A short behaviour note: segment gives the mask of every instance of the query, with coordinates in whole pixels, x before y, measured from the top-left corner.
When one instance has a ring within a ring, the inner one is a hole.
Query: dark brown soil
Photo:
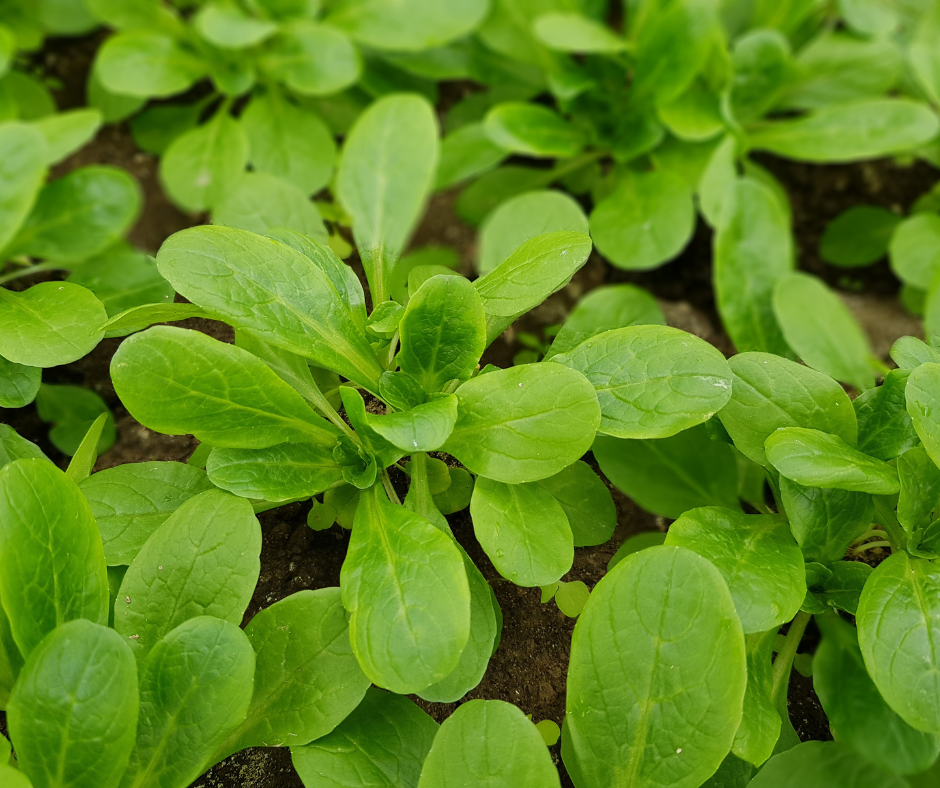
[[[933,178],[925,167],[901,168],[886,162],[824,168],[769,160],[761,161],[779,177],[791,196],[801,266],[854,293],[848,299],[863,319],[880,355],[898,335],[919,330],[893,299],[898,284],[883,262],[846,278],[846,272],[822,265],[815,248],[826,223],[852,204],[871,203],[902,211],[932,185]],[[574,620],[561,614],[553,602],[541,605],[539,589],[520,588],[500,578],[476,541],[467,512],[449,518],[455,534],[493,586],[504,615],[503,639],[480,686],[465,698],[503,699],[514,703],[537,722],[546,718],[562,724],[565,704],[565,679]],[[645,286],[660,298],[669,323],[703,337],[730,355],[733,350],[717,319],[710,281],[711,232],[701,223],[690,245],[677,260],[653,272],[633,273],[615,270],[595,255],[571,283],[523,320],[520,327],[532,331],[562,321],[572,305],[582,294],[602,284],[627,281]],[[264,535],[260,579],[246,617],[297,590],[337,585],[349,535],[338,526],[316,533],[305,525],[309,504],[293,504],[260,515]],[[161,436],[139,425],[119,402],[110,383],[108,364],[120,341],[106,340],[84,360],[43,373],[46,382],[85,385],[100,394],[114,411],[119,432],[119,442],[98,461],[97,470],[128,462],[187,459],[197,443],[189,436]],[[154,252],[169,234],[203,220],[182,214],[166,200],[158,184],[156,159],[137,150],[124,124],[102,130],[97,139],[61,167],[62,173],[82,164],[107,162],[127,168],[140,180],[147,205],[131,239],[141,247]],[[233,756],[193,783],[200,788],[293,788],[300,785],[286,750],[254,750]],[[565,579],[581,579],[591,587],[603,577],[608,561],[625,537],[644,530],[665,530],[668,522],[644,512],[615,489],[619,523],[613,540],[604,546],[577,549],[573,568]],[[54,42],[37,63],[63,83],[57,95],[63,108],[84,105],[84,79],[97,39],[66,43]],[[435,196],[414,241],[416,246],[439,242],[455,247],[468,274],[475,254],[475,232],[454,218],[452,193]],[[809,681],[794,673],[789,698],[791,720],[802,739],[830,739],[825,717]],[[47,429],[31,406],[18,411],[0,410],[0,419],[37,444],[63,466],[67,460],[48,442]],[[484,361],[507,367],[517,349],[515,327],[492,346]],[[231,342],[230,328],[209,321],[191,320],[183,325]],[[444,720],[458,705],[418,702],[436,719]],[[804,641],[804,650],[813,650],[816,638],[811,628]],[[572,785],[559,764],[563,786]],[[553,759],[560,764],[557,745],[552,748]],[[357,259],[349,261],[363,279]]]

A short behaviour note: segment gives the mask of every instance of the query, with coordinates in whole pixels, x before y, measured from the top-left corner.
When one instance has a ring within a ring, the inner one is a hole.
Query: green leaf
[[[451,380],[467,380],[475,369],[486,346],[486,319],[481,298],[474,286],[466,279],[457,275],[431,277],[412,295],[400,324],[401,348],[397,360],[402,370],[417,380],[429,394],[439,392]]]
[[[600,422],[600,411],[592,385],[579,373],[557,364],[536,364],[495,371],[471,380],[457,389],[458,421],[443,450],[456,457],[470,472],[510,484],[535,481],[554,475],[581,457],[590,447]]]
[[[74,284],[62,282],[43,282],[20,293],[0,288],[0,354],[10,361],[30,366],[49,367],[65,364],[77,360],[92,350],[104,335],[100,328],[107,318],[104,308],[89,290]]]
[[[353,269],[347,265],[329,248],[328,244],[320,242],[290,230],[275,230],[268,234],[269,238],[289,246],[304,255],[325,273],[336,290],[344,306],[351,312],[353,320],[363,332],[367,321],[365,298],[360,281]]]
[[[749,515],[738,511],[708,506],[687,512],[670,526],[665,545],[685,547],[708,559],[721,573],[728,585],[746,635],[777,628],[793,618],[799,610],[806,593],[805,574],[803,556],[792,536],[786,519],[779,515]]]
[[[579,581],[559,582],[554,598],[559,609],[566,617],[575,618],[580,615],[590,595],[590,591],[584,582]]]
[[[342,469],[333,458],[332,450],[323,446],[305,443],[284,443],[262,449],[215,448],[210,455],[206,468],[211,482],[216,486],[244,498],[261,499],[274,502],[295,500],[311,497],[343,483]]]
[[[590,238],[586,234],[571,232],[554,232],[541,235],[524,242],[504,261],[488,274],[476,280],[474,285],[481,297],[487,318],[487,341],[488,345],[519,317],[540,304],[549,296],[564,287],[588,259],[592,247]]]
[[[265,342],[311,359],[320,366],[334,369],[374,390],[382,370],[356,322],[355,301],[347,307],[324,271],[329,265],[343,266],[326,247],[308,239],[308,252],[327,259],[320,266],[309,257],[284,244],[243,231],[221,228],[201,227],[179,233],[164,243],[158,256],[160,270],[187,298],[223,316],[238,328],[250,330]],[[277,306],[259,311],[254,306],[262,300]],[[286,279],[293,285],[285,292],[279,284]]]
[[[328,243],[328,234],[316,207],[301,190],[288,181],[264,172],[247,172],[240,175],[230,186],[226,194],[215,203],[212,218],[212,224],[250,231],[259,235],[267,234],[276,228],[292,230],[300,234],[314,238],[324,244]]]
[[[603,544],[612,537],[617,521],[616,509],[610,491],[591,467],[582,461],[578,461],[554,475],[537,483],[550,493],[560,505],[566,516],[574,538],[574,545],[578,547]]]
[[[255,589],[260,570],[261,530],[250,504],[245,500],[218,490],[209,490],[191,498],[178,507],[145,543],[125,575],[116,603],[115,630],[127,639],[141,664],[161,639],[182,623],[198,616],[208,615],[239,624]]]
[[[907,410],[905,392],[910,372],[906,370],[892,370],[885,377],[881,386],[864,392],[853,401],[859,428],[858,449],[878,459],[889,461],[918,443],[918,438]]]
[[[4,249],[17,232],[29,214],[46,176],[47,148],[44,135],[39,129],[23,123],[9,122],[0,126],[0,250]]]
[[[7,788],[33,788],[33,785],[29,779],[23,772],[16,768],[4,764],[0,764],[0,777]]]
[[[21,437],[8,425],[0,424],[0,468],[18,459],[47,459],[41,450],[33,443]]]
[[[866,336],[843,302],[817,278],[801,273],[794,273],[776,283],[773,295],[773,309],[787,342],[807,365],[862,390],[872,388],[874,375],[870,360],[872,353]]]
[[[829,377],[799,364],[770,354],[751,352],[736,355],[729,361],[733,374],[731,398],[719,413],[719,418],[740,451],[754,462],[767,466],[764,444],[768,436],[780,427],[807,427],[837,435],[850,445],[856,445],[858,427],[851,401],[841,387]]]
[[[758,28],[744,33],[734,41],[731,57],[734,74],[730,92],[731,109],[736,120],[740,123],[750,123],[759,119],[772,107],[779,91],[792,68],[790,46],[786,37],[776,30]]]
[[[262,57],[261,66],[268,76],[284,83],[295,93],[308,96],[325,96],[339,92],[351,86],[359,79],[362,67],[358,52],[347,36],[336,28],[301,19],[282,27],[281,32]]]
[[[306,194],[314,194],[327,185],[332,175],[336,157],[336,144],[329,129],[320,117],[310,110],[292,103],[276,90],[254,97],[240,117],[249,143],[249,158],[254,169],[289,181]]]
[[[179,462],[145,462],[124,464],[98,472],[80,482],[80,488],[91,509],[101,533],[106,561],[111,566],[130,564],[150,537],[182,503],[212,487],[204,471],[198,468]]]
[[[896,468],[854,449],[839,437],[813,429],[789,427],[776,430],[765,442],[765,449],[768,460],[782,475],[804,486],[840,489],[882,495],[896,494],[900,490]]]
[[[900,492],[897,507],[898,521],[909,535],[930,524],[933,510],[940,504],[940,470],[921,445],[906,451],[897,458],[897,466],[900,484]]]
[[[470,633],[470,594],[462,557],[451,538],[421,517],[389,502],[380,486],[364,493],[357,508],[351,540],[341,575],[343,603],[350,614],[350,640],[361,667],[371,681],[401,694],[418,692],[449,675],[457,665]]]
[[[486,133],[482,122],[472,122],[453,130],[441,141],[440,159],[435,184],[436,189],[445,189],[494,169],[507,157],[507,152],[492,142]]]
[[[117,94],[149,98],[167,97],[184,92],[206,74],[206,67],[202,60],[181,45],[180,41],[163,33],[138,29],[120,33],[108,39],[99,52],[96,67],[98,75],[105,88]]]
[[[606,26],[579,13],[550,12],[543,14],[536,19],[533,25],[533,30],[537,38],[551,49],[564,52],[610,54],[626,50],[626,42]]]
[[[27,657],[47,634],[65,622],[82,618],[104,625],[108,616],[108,588],[101,539],[92,514],[77,486],[52,464],[44,459],[22,459],[5,465],[0,471],[0,594],[18,649]]]
[[[929,362],[921,365],[911,372],[905,391],[908,412],[911,417],[914,427],[928,454],[935,464],[940,465],[940,414],[937,410],[940,379],[940,364]]]
[[[210,121],[179,135],[168,147],[160,161],[160,177],[169,197],[186,211],[196,212],[214,208],[229,191],[244,170],[248,161],[248,139],[242,125],[223,110],[218,112]]]
[[[497,621],[496,602],[490,585],[463,549],[458,545],[464,560],[471,597],[470,620],[470,638],[461,655],[460,661],[454,671],[442,680],[420,691],[419,696],[426,701],[448,703],[456,701],[478,686],[484,675],[498,643],[501,623]]]
[[[790,528],[806,560],[828,564],[842,560],[851,542],[869,529],[875,515],[871,496],[867,493],[835,488],[824,489],[819,487],[804,486],[781,475],[779,482],[780,499],[790,523]]]
[[[601,470],[613,484],[643,508],[663,517],[676,518],[689,509],[712,505],[734,508],[738,507],[738,476],[737,463],[730,445],[711,440],[706,429],[699,426],[664,439],[648,440],[626,440],[599,435],[592,448]]]
[[[907,54],[916,81],[934,104],[940,102],[940,59],[933,44],[940,30],[940,14],[932,5],[925,5],[914,30],[913,38],[910,42]]]
[[[293,764],[301,778],[307,784],[331,788],[417,788],[422,766],[439,726],[430,716],[407,698],[370,687],[361,704],[330,733],[306,746],[290,748]]]
[[[783,157],[800,161],[833,163],[881,157],[918,147],[935,137],[940,127],[940,121],[927,105],[907,99],[879,98],[852,103],[829,105],[796,120],[778,120],[766,124],[748,136],[748,143],[754,149],[767,151]]]
[[[831,728],[839,738],[867,759],[897,773],[909,774],[926,770],[940,754],[940,737],[918,731],[908,725],[887,705],[867,672],[858,643],[858,636],[854,627],[836,616],[827,616],[820,621],[824,636],[813,658],[813,686],[828,717]]]
[[[111,373],[116,393],[138,421],[164,434],[193,434],[200,440],[221,448],[263,448],[288,441],[332,446],[340,432],[315,412],[261,360],[244,350],[221,342],[199,332],[164,326],[156,326],[125,340],[112,360]]]
[[[42,372],[40,368],[14,363],[0,356],[0,408],[22,408],[34,400],[40,388]]]
[[[858,610],[859,642],[868,672],[887,704],[907,723],[918,730],[930,733],[940,733],[940,668],[935,644],[940,636],[940,569],[930,561],[911,557],[898,551],[879,564],[863,590]]]
[[[474,477],[463,468],[456,467],[448,469],[452,481],[445,491],[433,495],[433,502],[442,515],[448,515],[464,510],[469,506],[475,484]]]
[[[793,244],[789,218],[773,193],[765,186],[750,178],[743,178],[734,185],[722,210],[714,241],[714,283],[719,311],[724,325],[739,352],[762,351],[788,357],[790,351],[773,311],[772,302],[775,285],[794,268]]]
[[[250,47],[260,43],[278,31],[278,25],[274,22],[249,16],[236,6],[218,1],[206,4],[196,15],[193,21],[197,32],[208,42],[224,49],[238,49]]]
[[[902,47],[895,41],[885,39],[865,40],[844,31],[824,31],[800,50],[777,105],[781,109],[810,109],[880,98],[895,88],[904,68]]]
[[[137,251],[127,244],[119,243],[83,263],[70,274],[67,281],[86,287],[102,302],[109,316],[109,322],[122,313],[141,307],[155,308],[154,314],[165,314],[159,310],[190,312],[187,316],[205,316],[190,304],[173,304],[174,291],[171,285],[159,274],[153,258]],[[165,322],[162,320],[152,320],[139,325],[139,330],[154,322]],[[110,329],[106,329],[106,336],[116,336],[121,334],[112,334]],[[149,313],[145,312],[134,313],[140,316]],[[167,320],[184,318],[171,317]]]
[[[304,590],[279,601],[259,612],[246,627],[245,633],[257,656],[257,667],[254,677],[254,692],[246,720],[227,740],[220,751],[226,754],[252,746],[299,746],[327,735],[353,711],[363,698],[369,685],[352,652],[348,635],[348,627],[338,588],[327,588],[314,591]]]
[[[506,259],[525,241],[548,232],[565,231],[588,233],[589,223],[581,207],[574,199],[563,192],[545,190],[530,192],[511,198],[490,213],[480,228],[478,268],[482,276],[487,274]]]
[[[35,786],[67,785],[76,788],[117,788],[132,750],[139,709],[136,666],[129,648],[115,632],[86,620],[77,620],[64,624],[48,635],[29,657],[14,688],[7,711],[11,735],[19,766]]]
[[[665,438],[708,420],[729,401],[732,391],[732,371],[721,352],[691,334],[667,326],[634,326],[605,332],[584,341],[570,352],[553,356],[553,361],[582,373],[594,387],[601,410],[600,432],[620,438]]]
[[[772,661],[777,627],[765,632],[748,635],[745,639],[748,681],[744,701],[742,720],[732,746],[732,753],[742,760],[759,766],[772,755],[780,735],[781,719],[772,702],[773,676]]]
[[[574,555],[572,533],[565,513],[561,506],[543,486],[536,484],[507,484],[479,477],[474,488],[470,509],[475,535],[495,567],[500,574],[517,585],[528,587],[548,585],[560,579],[571,567]]]
[[[629,556],[597,584],[574,630],[561,754],[574,782],[584,788],[605,788],[618,783],[634,786],[697,786],[713,773],[730,749],[740,723],[747,680],[745,642],[731,596],[719,572],[706,560],[682,547],[652,547]],[[696,687],[695,692],[680,691],[679,687]]]
[[[426,451],[435,451],[443,445],[452,432],[458,416],[457,398],[453,395],[447,395],[404,412],[398,412],[380,416],[367,415],[368,424],[377,433],[390,443],[405,452]]]
[[[506,102],[495,106],[486,115],[484,125],[487,135],[497,145],[510,152],[540,158],[570,158],[580,153],[586,142],[582,131],[568,122],[549,108],[539,104],[520,102]]]
[[[340,0],[331,4],[328,22],[346,31],[359,42],[375,49],[398,51],[418,51],[441,46],[472,32],[487,14],[489,4],[484,0],[452,0],[445,7],[433,0]]]
[[[470,782],[496,788],[550,788],[560,786],[558,774],[540,733],[518,708],[504,701],[473,700],[460,706],[440,727],[424,763],[418,788],[446,788]]]
[[[599,252],[617,267],[628,270],[648,270],[656,268],[677,256],[691,239],[695,225],[695,212],[690,188],[679,176],[665,170],[626,174],[619,179],[613,192],[597,203],[590,216],[591,234]]]
[[[98,416],[89,428],[73,456],[66,471],[66,475],[77,484],[88,477],[92,471],[99,454],[99,446],[105,426],[108,420],[113,418],[108,411]]]
[[[828,741],[807,741],[773,757],[748,785],[748,788],[826,788],[836,785],[850,785],[854,788],[906,788],[907,783],[899,777],[888,772],[873,763],[842,742]]]
[[[140,671],[140,719],[137,729],[137,742],[124,778],[127,785],[180,786],[195,780],[205,768],[206,763],[225,736],[243,720],[252,698],[255,653],[244,633],[235,624],[208,616],[198,616],[182,623],[157,642]]]
[[[33,123],[44,135],[46,142],[46,163],[50,166],[59,162],[81,148],[93,138],[102,124],[102,115],[97,109],[85,108],[62,112],[38,120]]]
[[[654,297],[641,288],[628,284],[604,285],[593,290],[579,300],[568,316],[546,355],[546,360],[558,354],[569,352],[588,339],[609,330],[636,325],[665,325],[665,319]]]
[[[937,247],[940,242],[940,216],[930,213],[920,213],[899,222],[890,241],[890,262],[892,270],[903,282],[923,290],[929,290],[936,272],[940,267],[940,252]]]
[[[645,24],[635,26],[635,71],[631,90],[635,101],[652,100],[659,104],[666,103],[678,97],[693,80],[704,64],[712,48],[711,30],[716,21],[713,10],[706,4],[683,0],[663,7],[658,4],[647,7],[653,12],[644,17]]]
[[[842,267],[857,267],[871,265],[887,254],[892,238],[900,224],[905,224],[896,214],[879,207],[863,205],[858,205],[845,210],[827,225],[820,240],[819,247],[820,257],[827,262]]]
[[[391,268],[400,256],[417,223],[433,185],[439,150],[437,121],[432,107],[424,98],[412,94],[393,94],[378,100],[359,117],[345,140],[342,157],[336,179],[335,193],[342,206],[352,218],[352,229],[369,282],[374,304],[387,299]]]
[[[124,236],[138,218],[142,199],[140,187],[130,173],[115,167],[94,165],[80,168],[61,178],[46,185],[42,190],[31,213],[10,245],[6,254],[50,258],[58,262],[80,262],[103,251]]]

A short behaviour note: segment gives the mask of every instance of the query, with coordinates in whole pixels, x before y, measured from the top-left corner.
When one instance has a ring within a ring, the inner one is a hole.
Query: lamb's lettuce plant
[[[937,512],[940,505],[940,424],[937,407],[940,356],[934,347],[908,336],[896,342],[891,356],[899,368],[853,400],[832,377],[778,356],[751,351],[731,358],[731,396],[707,424],[651,439],[599,436],[593,450],[603,472],[643,506],[675,520],[664,539],[630,547],[592,592],[574,632],[563,743],[564,761],[578,788],[616,784],[623,774],[633,775],[631,784],[744,785],[757,772],[753,785],[793,786],[793,773],[831,774],[853,759],[876,785],[904,785],[898,776],[924,773],[940,756],[940,695],[934,681],[938,569]],[[815,618],[823,639],[811,663],[813,683],[839,745],[799,744],[785,711],[789,675],[810,618]],[[874,568],[860,558],[874,550],[891,553]]]
[[[501,369],[478,366],[484,350],[509,324],[564,285],[586,260],[591,248],[587,235],[573,232],[548,233],[525,242],[487,276],[472,283],[457,274],[435,275],[419,284],[405,306],[389,300],[376,301],[369,316],[360,283],[325,244],[293,233],[275,232],[273,239],[226,227],[198,227],[178,233],[166,242],[156,258],[162,274],[204,313],[236,327],[235,346],[171,326],[152,327],[125,340],[112,360],[112,376],[118,396],[141,423],[167,434],[191,433],[211,447],[205,466],[211,483],[263,506],[324,494],[323,509],[352,511],[352,535],[341,578],[343,602],[350,615],[350,640],[365,674],[378,686],[435,700],[457,700],[480,681],[498,636],[500,619],[487,583],[453,538],[436,502],[466,505],[466,494],[443,499],[462,474],[475,479],[469,502],[475,533],[500,574],[521,586],[548,586],[571,569],[574,546],[605,542],[612,533],[616,517],[607,488],[581,459],[599,432],[620,437],[655,437],[706,422],[731,396],[731,371],[722,355],[698,338],[660,325],[632,326],[602,333],[545,362]],[[384,212],[375,204],[391,194],[361,190],[363,223],[354,225],[366,265],[373,295],[385,287],[413,211]],[[387,470],[397,463],[410,476],[407,496],[401,502]],[[314,379],[311,364],[320,380],[337,382],[345,420]],[[443,451],[464,466],[439,473],[426,453]]]
[[[126,3],[121,0],[89,0],[89,7],[103,23],[118,30],[99,50],[91,76],[105,107],[124,101],[107,119],[119,120],[135,113],[150,99],[180,95],[209,79],[212,91],[192,103],[151,106],[133,119],[132,128],[140,146],[161,156],[161,175],[168,194],[181,207],[190,211],[218,210],[222,217],[249,214],[273,201],[300,205],[330,182],[336,159],[335,133],[345,134],[351,121],[374,99],[395,91],[416,89],[435,99],[435,82],[415,75],[423,56],[433,61],[439,48],[461,39],[458,49],[468,49],[465,39],[487,15],[488,0],[453,0],[444,7],[433,0],[382,1],[344,0],[338,3],[211,0],[190,14],[158,0]],[[320,221],[316,209],[309,205],[301,209],[310,223]],[[233,101],[246,97],[248,101],[234,118]],[[415,59],[420,63],[406,71],[400,63]],[[254,173],[244,174],[249,161]]]
[[[261,531],[248,501],[212,487],[201,469],[175,463],[129,465],[90,476],[104,418],[91,429],[65,474],[10,430],[1,435],[6,459],[0,471],[0,597],[3,601],[0,631],[0,705],[5,708],[18,768],[15,778],[23,785],[155,786],[184,788],[218,760],[245,747],[301,745],[330,733],[361,701],[369,685],[352,652],[339,588],[298,592],[257,613],[243,630],[239,627],[258,579]]]

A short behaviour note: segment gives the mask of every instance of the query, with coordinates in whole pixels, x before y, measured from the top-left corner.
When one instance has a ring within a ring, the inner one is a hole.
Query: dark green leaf
[[[901,219],[895,214],[880,207],[862,205],[851,207],[840,214],[828,224],[820,240],[819,251],[820,255],[826,262],[843,267],[856,267],[870,265],[884,256],[888,251],[888,245]]]
[[[49,433],[53,445],[66,455],[73,455],[78,449],[83,438],[91,426],[101,414],[108,414],[99,445],[99,453],[105,453],[116,441],[116,430],[113,416],[102,398],[92,391],[75,386],[43,384],[40,389],[36,401],[38,414],[42,420],[53,424]]]
[[[41,368],[14,363],[0,356],[0,408],[21,408],[34,400],[41,384]]]
[[[918,437],[906,407],[905,391],[910,372],[904,370],[892,370],[885,377],[881,386],[864,392],[853,401],[859,428],[858,449],[878,459],[889,461],[918,443]]]
[[[542,480],[537,483],[548,491],[561,506],[568,520],[576,547],[603,544],[612,537],[617,521],[616,509],[610,491],[594,470],[584,462],[578,461],[551,477]]]
[[[748,785],[748,788],[829,788],[836,785],[850,785],[854,788],[906,788],[906,782],[861,756],[847,745],[840,742],[807,741],[779,754],[770,760]]]

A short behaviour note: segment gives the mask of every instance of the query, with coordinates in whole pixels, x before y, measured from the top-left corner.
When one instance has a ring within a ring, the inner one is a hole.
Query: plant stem
[[[861,544],[867,540],[875,536],[881,536],[885,535],[885,530],[878,528],[874,528],[852,541],[851,546],[854,547]]]
[[[779,709],[779,703],[782,693],[786,693],[793,662],[799,645],[810,619],[810,614],[800,611],[793,620],[787,633],[785,641],[773,664],[773,681],[771,698],[775,707]]]
[[[858,547],[853,550],[853,554],[857,555],[869,549],[884,547],[892,547],[891,542],[884,540],[864,544]]]
[[[902,549],[906,546],[907,540],[907,535],[902,527],[897,520],[893,509],[886,504],[884,496],[873,496],[876,515],[878,518],[878,522],[885,530],[887,539],[889,540],[892,551]]]
[[[40,263],[16,270],[6,275],[0,276],[0,285],[24,276],[39,272],[51,270],[63,270],[63,265],[56,263]]]
[[[382,480],[383,485],[391,501],[397,505],[401,505],[401,501],[398,496],[393,486],[389,475],[387,469],[383,469],[380,473],[380,477]]]

